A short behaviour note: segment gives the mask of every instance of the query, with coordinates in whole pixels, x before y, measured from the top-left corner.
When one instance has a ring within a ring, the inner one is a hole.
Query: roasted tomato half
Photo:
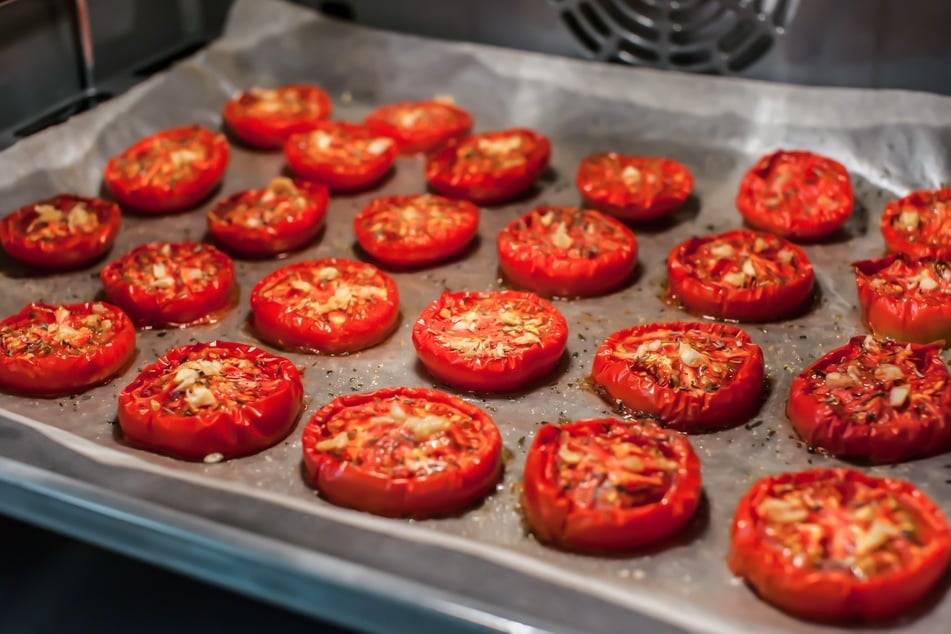
[[[857,289],[865,324],[878,336],[920,343],[928,343],[943,339],[946,345],[951,345],[951,262],[929,257],[915,258],[899,253],[882,258],[855,263]]]
[[[784,151],[780,150],[762,157],[745,175],[740,184],[736,202],[737,208],[748,224],[755,228],[793,239],[812,240],[827,236],[845,224],[854,207],[854,197],[849,174],[841,164],[829,158],[806,151]]]
[[[658,418],[663,424],[685,432],[706,431],[731,427],[743,422],[759,408],[765,372],[762,350],[742,330],[727,324],[705,322],[701,323],[660,323],[637,326],[619,331],[609,336],[596,352],[591,375],[593,384],[609,402],[637,413],[645,413]]]
[[[231,259],[213,246],[194,242],[160,242],[141,245],[106,266],[101,273],[106,297],[124,310],[138,327],[177,327],[203,323],[214,323],[218,317],[235,303],[236,289],[234,268]]]
[[[867,476],[857,471],[845,469],[816,469],[794,473],[785,473],[758,481],[740,501],[734,517],[729,565],[734,574],[741,576],[767,601],[799,617],[824,621],[878,621],[897,617],[914,608],[944,574],[949,560],[949,529],[943,513],[920,489],[905,481]]]
[[[253,147],[261,149],[280,149],[292,134],[309,131],[318,123],[329,118],[333,107],[328,96],[322,89],[312,85],[298,83],[285,85],[272,89],[254,87],[246,91],[238,93],[227,102],[223,111],[223,118],[227,126],[240,140]]]
[[[395,327],[399,316],[399,295],[394,280],[371,264],[340,258],[326,258],[294,264],[278,269],[258,282],[251,293],[252,326],[261,339],[286,349],[333,354],[350,353],[376,345],[389,336]]]
[[[852,338],[848,344],[827,354],[807,368],[793,381],[786,413],[804,441],[839,456],[868,459],[874,462],[895,462],[951,450],[951,375],[938,354],[938,345],[922,345],[880,340],[867,336]]]
[[[284,146],[285,157],[290,167],[297,176],[324,184],[334,191],[353,191],[367,188],[381,180],[391,169],[397,153],[396,144],[391,138],[377,134],[365,126],[344,122],[328,122],[319,123],[309,131],[292,135]]]
[[[414,325],[412,339],[421,362],[436,379],[464,389],[483,391],[512,391],[528,386],[553,372],[566,347],[568,328],[564,317],[549,303],[533,293],[513,291],[491,291],[487,292],[447,292],[426,307]]]
[[[114,197],[120,204],[142,212],[160,214],[179,211],[195,206],[210,194],[223,178],[229,159],[230,150],[224,135],[212,132],[204,127],[195,125],[165,130],[136,143],[108,161],[104,173],[104,182]]]
[[[774,235],[742,230],[736,230],[720,234],[690,239],[673,248],[667,262],[669,290],[672,298],[681,301],[688,311],[700,315],[749,322],[761,322],[778,320],[803,307],[810,300],[814,283],[813,268],[805,252],[797,246]]]
[[[17,259],[33,266],[52,269],[69,269],[83,266],[96,260],[109,250],[120,228],[120,210],[116,204],[97,198],[87,198],[64,194],[25,206],[4,217],[0,223],[0,243],[8,254]]]
[[[102,302],[63,305],[29,304],[18,313],[0,321],[0,387],[12,391],[36,395],[51,396],[77,393],[104,382],[119,372],[133,356],[135,349],[135,331],[132,322],[119,308]]]
[[[188,460],[214,461],[252,454],[274,445],[291,431],[303,407],[303,390],[298,370],[289,360],[244,344],[215,341],[174,348],[145,369],[120,393],[118,400],[118,420],[126,439],[136,446]]]
[[[464,510],[480,501],[494,489],[502,470],[502,447],[500,434],[490,417],[480,409],[458,398],[435,390],[399,387],[339,397],[315,413],[304,429],[302,441],[304,463],[309,481],[323,497],[335,504],[385,516],[409,516],[419,518],[448,514]]]
[[[405,102],[384,105],[371,112],[364,121],[365,125],[379,135],[390,137],[397,142],[400,152],[407,154],[432,151],[450,140],[461,137],[469,133],[473,122],[471,114],[465,110],[445,101],[423,101],[421,102]]]
[[[690,520],[698,505],[701,489],[700,463],[688,440],[678,433],[659,428],[651,423],[634,424],[616,419],[604,418],[578,421],[564,425],[547,424],[540,428],[526,458],[522,504],[530,527],[540,541],[571,550],[594,551],[624,551],[646,546],[675,532]]]
[[[637,241],[632,231],[616,220],[596,211],[564,207],[541,206],[530,211],[507,226],[498,236],[497,245],[500,267],[506,278],[515,285],[531,290],[543,296],[586,297],[604,294],[621,286],[630,276],[636,266],[637,254]]]
[[[429,194],[406,196],[391,196],[375,199],[354,218],[354,229],[357,240],[362,248],[376,260],[392,266],[424,266],[437,263],[461,252],[474,238],[478,228],[479,208],[467,201],[455,200]]]
[[[426,180],[436,192],[454,198],[462,198],[478,204],[492,204],[510,199],[528,190],[542,173],[548,164],[551,152],[550,141],[544,136],[529,129],[510,129],[466,137],[439,150],[428,157],[425,169]]]
[[[904,253],[914,258],[933,257],[947,260],[951,259],[951,186],[935,190],[920,190],[887,204],[881,220],[881,230],[889,251]]]
[[[693,188],[693,177],[684,165],[672,159],[665,158],[629,156],[610,152],[588,156],[580,163],[576,178],[577,186],[584,198],[585,204],[627,221],[642,221],[658,218],[674,211],[683,205]]]
[[[285,177],[276,177],[266,188],[240,192],[226,198],[217,204],[208,214],[208,228],[217,243],[230,252],[243,256],[258,257],[274,255],[298,249],[309,243],[317,234],[323,225],[328,203],[328,194],[325,186],[307,181],[294,181]]]

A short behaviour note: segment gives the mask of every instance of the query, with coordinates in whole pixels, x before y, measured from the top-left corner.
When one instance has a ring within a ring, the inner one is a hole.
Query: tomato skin
[[[818,385],[827,373],[841,369],[844,362],[855,357],[871,355],[865,344],[866,337],[858,336],[851,339],[849,343],[826,354],[800,373],[792,382],[786,413],[796,430],[805,442],[825,449],[836,456],[866,459],[875,463],[891,463],[937,454],[951,449],[951,374],[939,355],[937,346],[884,341],[876,343],[887,353],[879,358],[879,363],[893,360],[886,356],[910,347],[917,373],[921,374],[924,381],[911,386],[911,394],[923,393],[925,381],[937,381],[937,391],[924,407],[914,410],[891,407],[876,413],[874,422],[849,421],[826,402],[828,395],[819,392]],[[850,405],[847,410],[854,411],[858,405]],[[816,373],[822,373],[822,379],[816,377]]]
[[[231,258],[211,245],[192,242],[175,243],[147,243],[136,247],[120,258],[109,263],[100,274],[106,297],[124,310],[138,327],[181,327],[202,323],[211,323],[217,320],[216,314],[225,310],[233,303],[236,287],[234,267]],[[126,279],[127,271],[137,269],[139,259],[148,259],[167,244],[176,252],[206,253],[219,271],[201,293],[185,292],[169,297]]]
[[[393,332],[399,317],[399,294],[395,283],[389,276],[370,264],[342,258],[325,258],[320,260],[302,262],[277,269],[256,284],[251,294],[252,326],[256,334],[263,340],[285,349],[328,354],[341,354],[354,352],[371,347],[383,341]],[[268,296],[268,290],[292,278],[299,277],[300,273],[329,267],[342,270],[346,276],[368,272],[384,289],[385,297],[372,305],[366,313],[358,317],[348,316],[341,324],[334,324],[328,319],[317,320],[295,312],[286,301]]]
[[[354,231],[358,242],[363,249],[375,259],[388,265],[404,267],[421,267],[445,260],[460,252],[470,243],[477,233],[480,209],[468,201],[447,199],[442,197],[426,194],[419,196],[390,196],[374,199],[354,218]],[[376,231],[375,226],[379,219],[395,208],[403,208],[409,205],[427,204],[423,201],[429,201],[440,208],[448,208],[444,214],[451,219],[451,224],[421,231],[415,227],[405,235],[395,235],[386,227]]]
[[[224,136],[197,125],[164,130],[139,141],[111,159],[106,165],[103,178],[106,186],[119,204],[145,213],[163,214],[181,211],[195,206],[209,195],[222,180],[229,161],[230,149]],[[126,161],[131,161],[148,152],[151,147],[164,141],[179,142],[189,139],[205,148],[207,156],[195,169],[190,178],[177,179],[172,185],[165,178],[155,182],[138,178],[132,180],[123,174],[122,164]]]
[[[795,240],[814,240],[828,236],[845,224],[854,207],[854,196],[848,171],[837,161],[811,152],[778,150],[760,158],[741,180],[736,200],[737,209],[750,226]],[[786,179],[780,190],[783,200],[778,202],[770,185],[778,178]]]
[[[714,282],[698,279],[689,260],[702,245],[711,240],[724,240],[751,243],[759,236],[765,238],[769,235],[745,230],[736,230],[717,235],[689,239],[674,248],[669,255],[667,264],[669,288],[672,296],[682,302],[689,312],[694,314],[744,322],[764,322],[782,319],[790,313],[805,305],[811,296],[814,284],[814,270],[806,254],[799,246],[783,240],[783,248],[793,253],[794,260],[797,264],[794,276],[783,283],[746,289],[728,287],[719,281]]]
[[[951,259],[951,240],[943,228],[951,216],[951,186],[939,189],[915,191],[902,198],[889,202],[884,209],[880,225],[883,236],[889,251],[904,253],[914,258],[932,257],[947,260]],[[904,225],[901,221],[903,212],[914,214],[914,221]],[[927,224],[922,232],[922,221]]]
[[[208,228],[215,240],[227,251],[246,257],[265,257],[299,249],[310,242],[319,232],[323,225],[329,200],[326,186],[306,181],[295,181],[294,185],[307,202],[304,207],[274,222],[254,227],[229,222],[225,216],[229,210],[242,205],[261,205],[261,198],[269,189],[247,190],[233,194],[219,202],[208,214]]]
[[[471,136],[452,141],[439,150],[428,156],[425,168],[426,179],[433,190],[448,197],[465,199],[478,204],[492,204],[506,201],[528,190],[541,175],[549,163],[551,152],[551,145],[547,137],[528,129],[515,128]],[[473,165],[457,174],[459,165],[466,165],[467,159],[458,157],[458,150],[483,141],[491,142],[510,137],[518,137],[530,145],[528,152],[520,152],[521,164],[508,167],[495,166],[491,169],[483,169]]]
[[[924,598],[945,572],[949,559],[949,530],[943,513],[925,494],[910,483],[894,479],[870,477],[852,469],[814,469],[793,473],[784,473],[759,480],[740,500],[734,518],[728,564],[733,573],[744,578],[762,598],[793,615],[811,620],[832,622],[855,621],[880,621],[897,617],[909,611]],[[760,516],[756,510],[758,504],[775,484],[791,483],[799,489],[825,480],[844,482],[858,482],[885,489],[915,510],[928,539],[927,550],[915,567],[860,582],[845,569],[808,570],[793,565],[791,557],[783,555],[781,550],[771,545],[759,526]]]
[[[891,276],[885,271],[897,263],[903,269],[922,271],[927,266],[942,265],[951,267],[949,263],[931,258],[913,258],[901,253],[894,253],[883,258],[854,263],[858,295],[862,310],[863,323],[877,336],[919,343],[928,343],[940,340],[945,341],[946,345],[951,344],[951,296],[940,290],[932,294],[917,294],[913,291],[901,293],[888,292],[876,287],[876,279],[888,280]]]
[[[568,550],[594,552],[633,550],[653,543],[677,531],[691,519],[699,503],[701,488],[700,462],[687,439],[678,433],[661,429],[649,423],[632,424],[615,419],[604,418],[575,421],[564,425],[545,424],[538,431],[527,455],[524,470],[522,505],[533,532],[540,541]],[[558,485],[556,459],[559,448],[559,437],[563,432],[573,436],[596,435],[623,438],[654,438],[671,446],[678,464],[675,478],[661,501],[635,507],[604,510],[588,509],[577,506]]]
[[[135,329],[127,315],[119,308],[103,302],[87,302],[78,304],[52,305],[40,303],[32,303],[0,322],[0,337],[9,330],[24,327],[30,324],[50,324],[56,322],[56,311],[60,308],[83,315],[92,314],[94,307],[101,307],[103,318],[111,320],[111,337],[82,354],[68,354],[65,345],[57,346],[48,354],[32,354],[28,359],[0,344],[0,387],[14,392],[47,397],[78,393],[105,382],[122,370],[135,354]]]
[[[658,218],[673,212],[682,206],[693,189],[693,178],[687,167],[670,158],[632,156],[609,152],[591,155],[584,158],[579,165],[576,177],[576,184],[582,195],[586,205],[614,216],[625,221],[644,221]],[[645,183],[641,175],[646,172],[659,182],[660,187],[650,187],[653,183]],[[636,181],[628,182],[622,176],[623,169],[637,173]]]
[[[591,378],[594,385],[605,394],[610,403],[620,402],[629,410],[658,417],[662,424],[687,433],[732,427],[741,423],[752,415],[760,403],[759,399],[765,375],[763,352],[744,331],[732,325],[712,322],[672,322],[640,325],[620,330],[608,336],[596,352],[592,367]],[[748,353],[728,383],[711,392],[698,388],[683,389],[659,381],[648,372],[638,372],[627,359],[618,358],[613,351],[624,341],[640,343],[654,333],[668,330],[675,337],[686,337],[687,333],[694,332],[711,340],[716,339],[734,342]]]
[[[332,111],[332,104],[326,92],[316,86],[300,83],[282,85],[273,91],[279,94],[293,92],[310,105],[312,112],[301,116],[276,112],[266,116],[258,116],[253,112],[249,112],[248,105],[258,100],[253,90],[236,93],[225,105],[223,111],[223,118],[226,125],[241,141],[254,148],[265,150],[280,150],[292,134],[309,131],[318,123],[329,118]]]
[[[529,289],[545,297],[590,297],[604,294],[616,289],[629,278],[637,264],[637,241],[633,232],[621,223],[597,211],[560,207],[540,206],[517,219],[499,233],[497,247],[500,267],[505,277],[516,286]],[[591,245],[587,243],[589,232],[583,232],[585,252],[578,254],[557,248],[547,228],[537,229],[541,222],[549,213],[557,217],[563,225],[567,218],[575,218],[586,227],[594,227],[599,230]],[[602,246],[609,239],[615,248],[606,251]]]
[[[213,341],[174,348],[147,367],[123,389],[118,398],[118,420],[126,439],[133,445],[186,460],[200,460],[217,452],[227,459],[256,453],[277,443],[291,431],[303,407],[303,389],[298,369],[288,360],[248,345],[223,341]],[[190,358],[206,355],[210,351],[219,354],[218,358],[240,358],[249,360],[261,371],[266,373],[268,381],[279,386],[269,393],[236,407],[222,408],[190,415],[181,415],[160,410],[156,411],[149,405],[158,398],[150,394],[149,388],[168,371]]]
[[[48,269],[69,269],[78,268],[97,260],[110,249],[118,233],[121,222],[121,214],[117,204],[98,198],[90,198],[66,194],[62,194],[21,207],[0,220],[0,243],[5,251],[16,259],[36,267]],[[76,233],[51,239],[31,239],[29,227],[37,217],[35,207],[49,205],[58,209],[71,208],[81,205],[93,212],[99,224],[91,233]]]
[[[315,125],[308,131],[291,135],[284,146],[285,159],[293,172],[302,178],[325,184],[331,191],[349,192],[366,189],[378,182],[391,170],[397,154],[396,144],[386,137],[379,137],[367,127],[343,121],[326,121]],[[361,143],[370,143],[377,139],[387,139],[390,143],[377,154],[364,152],[354,164],[345,164],[338,160],[315,155],[308,150],[309,139],[315,134],[324,134],[344,139],[346,144]]]
[[[304,464],[308,480],[324,497],[334,504],[384,516],[422,518],[446,515],[464,510],[481,500],[494,489],[502,470],[502,447],[501,436],[491,418],[480,409],[458,398],[436,390],[417,388],[395,387],[362,394],[352,394],[338,397],[317,411],[304,428],[302,440]],[[316,445],[326,437],[324,431],[329,420],[344,410],[365,405],[374,401],[383,401],[396,397],[405,397],[449,405],[475,420],[481,429],[486,446],[467,468],[434,472],[422,477],[395,477],[345,460],[328,452],[317,449]]]
[[[473,391],[511,392],[528,386],[553,372],[567,345],[568,325],[561,313],[550,304],[533,293],[516,291],[497,291],[477,292],[464,291],[460,292],[445,292],[425,308],[413,327],[412,340],[419,359],[433,377],[450,385]],[[536,309],[549,320],[549,326],[537,346],[513,351],[505,356],[488,358],[477,355],[471,358],[440,342],[434,328],[445,319],[440,314],[481,302],[497,303],[502,306],[523,303]]]
[[[396,141],[402,154],[428,153],[449,141],[467,135],[472,128],[473,120],[469,112],[452,104],[436,101],[424,101],[422,102],[404,102],[384,105],[374,110],[366,117],[364,124],[377,134],[389,137]],[[395,121],[403,110],[423,111],[428,117],[439,117],[443,119],[425,127],[412,125],[406,127]]]

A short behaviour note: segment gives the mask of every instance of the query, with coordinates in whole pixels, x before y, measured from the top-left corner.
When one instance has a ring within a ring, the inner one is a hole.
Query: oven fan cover
[[[660,68],[731,75],[740,74],[768,54],[778,38],[782,37],[798,0],[548,0],[556,7],[564,24],[588,54],[595,59]]]

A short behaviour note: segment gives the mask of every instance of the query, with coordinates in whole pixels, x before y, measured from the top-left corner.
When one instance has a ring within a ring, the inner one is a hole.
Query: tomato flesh
[[[224,107],[223,118],[229,129],[246,144],[259,149],[280,149],[292,134],[308,131],[320,122],[329,118],[332,110],[330,99],[324,91],[315,86],[300,83],[284,85],[273,89],[255,87],[235,95]]]
[[[588,156],[581,161],[576,178],[576,183],[587,205],[626,221],[644,221],[658,218],[673,212],[682,206],[693,190],[693,178],[688,169],[676,160],[664,158],[630,156],[611,152]]]
[[[365,125],[376,133],[393,139],[397,142],[400,152],[406,154],[429,152],[450,141],[468,134],[473,122],[471,114],[453,104],[442,101],[425,101],[421,102],[405,102],[384,105],[371,112],[364,121]]]
[[[292,170],[300,177],[322,183],[333,191],[353,191],[368,188],[382,179],[391,168],[397,154],[396,143],[390,138],[376,134],[367,127],[345,122],[323,122],[316,125],[309,131],[292,135],[284,146],[285,157]]]
[[[916,191],[900,199],[890,202],[886,206],[881,219],[881,230],[889,251],[903,253],[915,258],[931,257],[947,260],[951,259],[951,187],[945,187],[940,189]]]

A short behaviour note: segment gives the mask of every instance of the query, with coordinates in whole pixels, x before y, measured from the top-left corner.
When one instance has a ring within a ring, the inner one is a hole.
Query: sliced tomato
[[[637,252],[637,241],[632,231],[619,222],[596,211],[565,207],[539,206],[509,224],[498,236],[497,245],[500,267],[506,278],[515,285],[531,290],[543,296],[586,297],[600,295],[616,289],[628,279],[636,266]]]
[[[118,203],[142,212],[161,214],[179,211],[195,206],[210,194],[223,178],[229,159],[230,151],[225,136],[196,125],[165,130],[139,141],[108,161],[104,173],[104,182]]]
[[[895,479],[871,477],[850,469],[816,469],[793,473],[785,473],[759,480],[740,501],[734,517],[729,565],[733,573],[746,579],[763,599],[796,616],[822,621],[879,621],[900,616],[915,608],[943,576],[949,560],[949,529],[943,513],[925,494],[910,483]]]
[[[377,134],[365,126],[344,122],[328,122],[315,125],[310,131],[292,135],[284,146],[285,157],[290,167],[297,176],[324,184],[334,191],[353,191],[367,188],[379,181],[390,171],[397,154],[396,144],[391,138]]]
[[[862,307],[863,322],[878,336],[921,343],[943,340],[946,345],[951,344],[951,262],[929,257],[913,258],[900,252],[878,259],[854,263],[859,300]]]
[[[264,278],[254,288],[251,295],[252,325],[258,336],[263,340],[286,349],[333,354],[350,353],[376,345],[388,337],[396,326],[399,315],[399,295],[394,280],[371,264],[340,258],[326,258],[282,267]]]
[[[603,418],[578,421],[563,425],[546,424],[540,428],[526,458],[522,502],[528,524],[539,540],[565,549],[585,551],[628,551],[651,544],[675,532],[691,519],[699,502],[701,490],[700,463],[687,438],[675,432],[661,429],[650,423],[633,424],[615,419]]]
[[[0,387],[20,393],[49,396],[78,393],[106,381],[115,375],[130,361],[135,351],[135,330],[127,315],[117,307],[101,302],[53,305],[30,303],[18,313],[0,321]]]
[[[933,190],[920,190],[887,204],[881,218],[881,230],[889,251],[904,253],[916,258],[930,257],[951,260],[951,186]]]
[[[390,137],[397,142],[400,152],[406,154],[429,152],[451,140],[467,135],[472,128],[473,119],[469,112],[450,103],[435,101],[405,102],[384,105],[372,111],[364,121],[365,125],[379,135]]]
[[[221,201],[207,215],[209,230],[216,242],[229,252],[244,256],[257,257],[274,255],[298,249],[309,243],[317,234],[323,225],[329,199],[326,187],[320,184],[279,177],[273,179],[266,188],[239,192]]]
[[[814,283],[813,268],[805,252],[799,247],[774,235],[742,230],[736,230],[720,234],[690,239],[673,248],[667,261],[669,290],[672,298],[680,301],[693,314],[749,322],[760,322],[778,320],[803,307],[810,300]]]
[[[303,390],[299,372],[289,360],[244,344],[215,341],[174,348],[142,371],[120,394],[118,400],[118,420],[125,438],[133,445],[188,460],[205,460],[209,462],[252,454],[274,445],[290,432],[303,408]]]
[[[682,206],[693,189],[693,178],[687,167],[673,159],[654,157],[637,157],[610,152],[591,155],[583,159],[578,168],[576,183],[587,205],[627,221],[641,221],[653,219],[669,214]]]
[[[491,204],[505,201],[519,195],[529,189],[547,167],[551,153],[551,144],[545,136],[531,130],[516,128],[470,136],[449,144],[427,158],[425,173],[427,181],[436,192],[454,198],[462,198],[478,204]]]
[[[566,347],[568,327],[563,315],[549,303],[533,293],[514,291],[466,292],[447,292],[426,307],[414,325],[412,339],[420,360],[435,378],[448,384],[469,390],[502,392],[518,390],[552,374]]]
[[[870,336],[852,338],[848,344],[827,354],[807,368],[793,380],[786,413],[804,441],[839,456],[865,459],[875,462],[896,462],[951,450],[951,375],[938,354],[938,345],[922,345],[880,340]]]
[[[456,397],[435,390],[401,387],[339,397],[316,412],[304,428],[302,441],[304,464],[310,484],[332,503],[384,516],[423,518],[454,513],[476,504],[493,490],[501,475],[502,447],[500,434],[490,417],[480,409]]]
[[[236,94],[224,105],[223,116],[225,124],[240,140],[253,147],[261,149],[280,149],[292,134],[309,131],[318,123],[329,118],[332,110],[332,105],[326,92],[316,86],[300,83],[294,83],[271,89],[255,87]]]
[[[429,194],[405,196],[391,196],[375,199],[354,218],[355,235],[361,247],[374,258],[386,264],[397,266],[423,266],[433,264],[449,258],[463,250],[476,235],[479,218],[479,208],[467,201],[453,200]]]
[[[806,151],[784,151],[780,150],[762,157],[745,175],[740,184],[735,205],[748,224],[755,228],[793,239],[812,240],[828,236],[845,224],[854,207],[854,196],[848,171],[839,163],[829,158]]]
[[[710,322],[676,323],[647,324],[624,329],[610,335],[596,352],[591,377],[594,385],[610,403],[622,406],[631,411],[657,417],[663,424],[685,432],[707,431],[738,425],[755,413],[759,405],[765,373],[762,351],[744,331],[731,325]]]
[[[67,194],[63,194],[24,206],[0,220],[0,243],[8,254],[17,259],[37,267],[53,269],[69,269],[83,266],[97,260],[110,249],[120,228],[121,214],[117,204],[98,198],[87,198]]]
[[[177,327],[203,323],[213,323],[236,302],[235,274],[232,261],[227,255],[210,245],[193,242],[156,242],[141,245],[106,266],[101,273],[106,297],[124,310],[138,327]]]

